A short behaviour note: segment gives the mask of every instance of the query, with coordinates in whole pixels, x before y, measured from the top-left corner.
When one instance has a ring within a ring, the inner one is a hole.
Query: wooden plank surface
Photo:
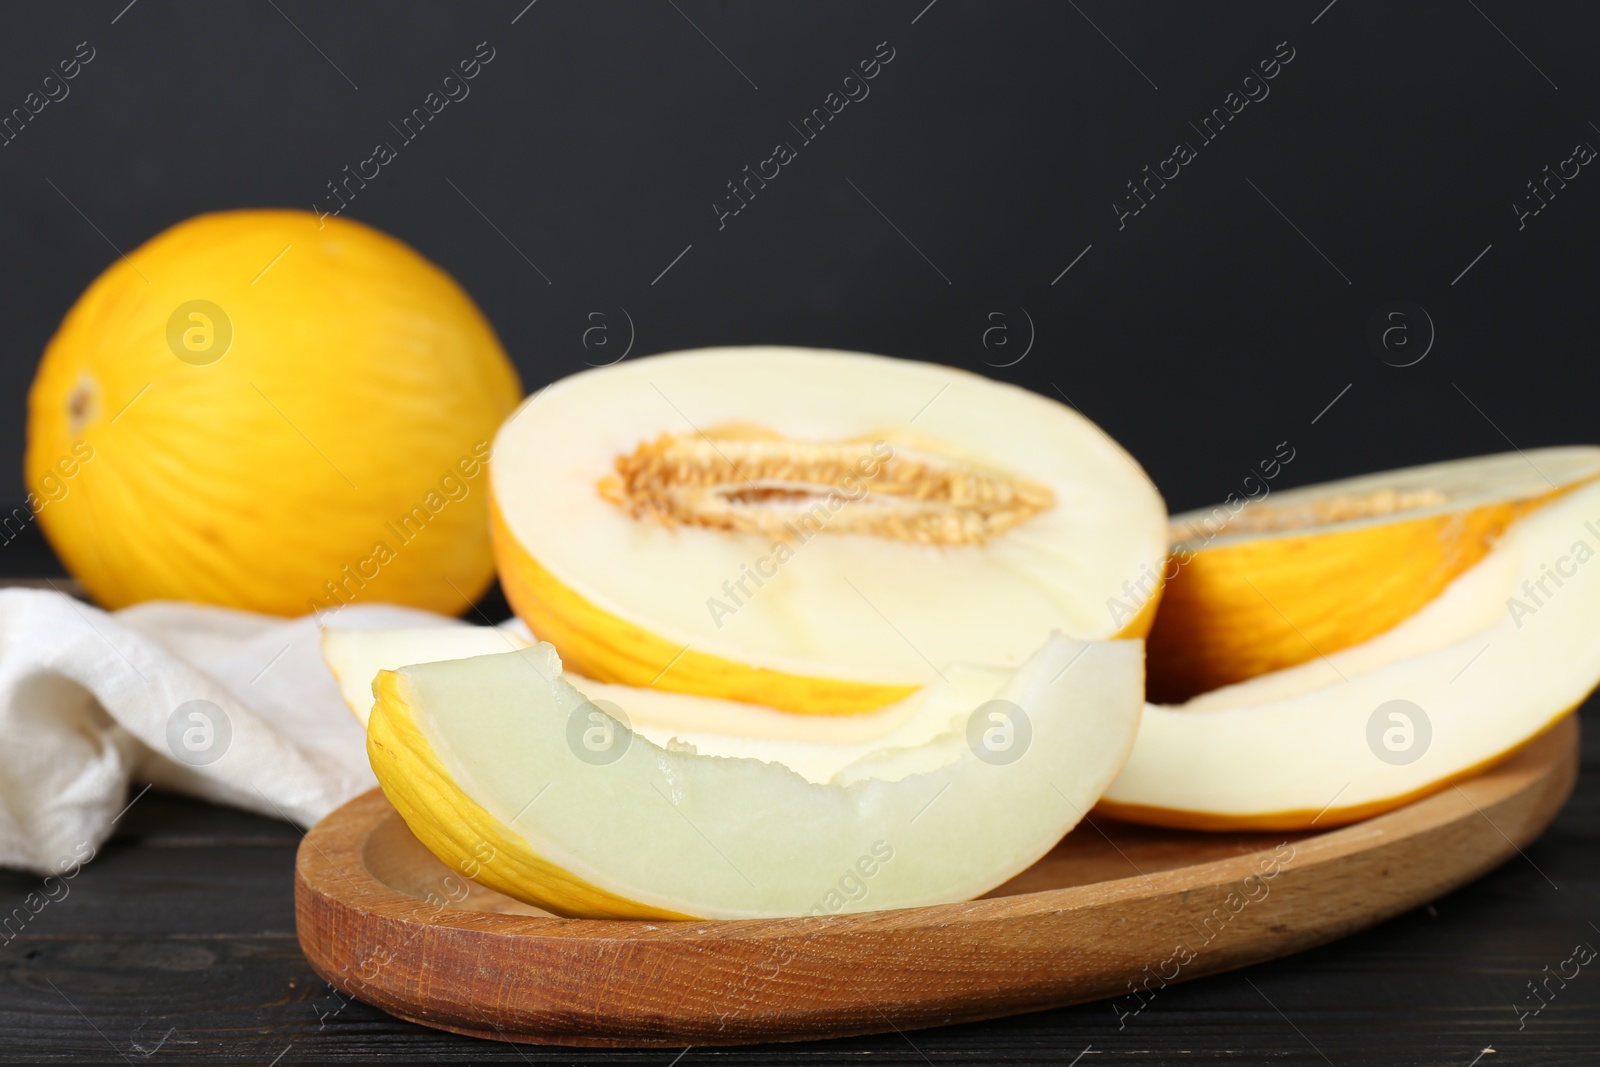
[[[1361,934],[1281,961],[1169,988],[1121,1028],[1109,1002],[1100,1002],[986,1023],[800,1045],[688,1050],[676,1067],[704,1064],[963,1063],[1078,1064],[1469,1064],[1488,1046],[1477,1067],[1508,1063],[1589,1064],[1600,1062],[1600,974],[1588,965],[1520,1028],[1513,1004],[1533,1005],[1525,985],[1560,967],[1580,941],[1600,947],[1600,839],[1600,701],[1585,707],[1584,765],[1576,793],[1547,834],[1517,858],[1468,887]],[[70,896],[43,909],[0,953],[0,1063],[273,1063],[393,1062],[672,1065],[678,1051],[546,1048],[481,1041],[413,1026],[338,996],[313,974],[295,942],[291,873],[300,834],[283,823],[152,793],[135,803],[102,855],[74,880]],[[37,879],[0,871],[0,904],[19,906]]]

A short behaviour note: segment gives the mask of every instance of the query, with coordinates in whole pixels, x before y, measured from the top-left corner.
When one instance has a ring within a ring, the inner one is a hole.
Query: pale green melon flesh
[[[548,644],[512,653],[406,667],[400,671],[400,689],[421,732],[461,790],[524,838],[533,851],[601,889],[668,911],[722,918],[870,910],[960,901],[981,894],[1030,866],[1080,820],[1116,774],[1132,745],[1142,705],[1142,642],[1079,643],[1057,636],[1017,671],[997,696],[1023,708],[1032,727],[1031,743],[1019,761],[1000,767],[981,761],[967,748],[965,715],[956,717],[954,732],[874,759],[872,777],[837,786],[811,783],[781,764],[667,751],[634,734],[621,758],[605,766],[583,762],[568,744],[568,714],[586,701],[561,675],[558,658]]]

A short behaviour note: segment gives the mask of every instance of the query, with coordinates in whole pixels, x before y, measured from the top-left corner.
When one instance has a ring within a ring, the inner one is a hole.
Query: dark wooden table
[[[507,1045],[427,1030],[340,996],[313,974],[296,944],[291,877],[300,831],[287,824],[151,791],[133,804],[98,857],[71,883],[70,895],[44,907],[0,952],[0,1063],[273,1063],[383,1062],[674,1065],[883,1063],[1238,1064],[1413,1064],[1497,1067],[1501,1064],[1600,1064],[1600,959],[1578,971],[1538,1014],[1519,1019],[1515,1005],[1532,1006],[1527,983],[1545,980],[1584,942],[1600,948],[1600,699],[1586,705],[1583,771],[1575,795],[1549,832],[1519,857],[1454,895],[1340,942],[1278,962],[1169,988],[1122,1030],[1106,1002],[987,1023],[802,1045],[677,1051],[591,1050]],[[40,885],[37,877],[0,870],[0,913],[7,913]]]

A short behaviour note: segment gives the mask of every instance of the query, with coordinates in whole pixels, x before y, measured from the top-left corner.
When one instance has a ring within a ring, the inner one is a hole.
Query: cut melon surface
[[[824,784],[812,783],[781,764],[666,750],[627,730],[567,682],[551,645],[379,673],[368,731],[369,754],[383,790],[418,838],[446,863],[484,885],[560,914],[585,917],[736,918],[886,909],[957,901],[977,896],[1031,865],[1076,824],[1115,775],[1133,743],[1142,705],[1142,643],[1135,641],[1083,643],[1056,635],[1014,672],[989,702],[951,718],[941,732],[922,744],[882,750]],[[1003,763],[981,759],[968,740],[974,711],[988,730],[994,708],[1010,708],[1012,737],[1025,737],[1017,757]],[[620,754],[601,764],[580,756],[573,729],[608,729]]]
[[[1572,489],[1600,477],[1600,448],[1583,446],[1539,449],[1432,464],[1277,492],[1258,479],[1258,499],[1230,498],[1229,503],[1176,516],[1171,521],[1172,545],[1161,609],[1149,636],[1150,699],[1169,704],[1358,645],[1401,623],[1439,595],[1455,579],[1487,555],[1497,538],[1519,517]]]
[[[1560,496],[1511,524],[1489,554],[1452,582],[1438,599],[1384,635],[1327,657],[1204,694],[1180,706],[1147,706],[1133,755],[1100,804],[1113,816],[1175,827],[1289,829],[1336,826],[1399,806],[1503,759],[1580,704],[1600,680],[1600,529],[1600,485],[1587,485]]]
[[[1054,631],[1082,640],[1143,635],[1153,618],[1166,546],[1165,505],[1137,463],[1090,421],[1056,401],[952,368],[875,356],[785,348],[707,349],[631,361],[563,379],[529,399],[501,428],[490,463],[492,526],[502,584],[514,609],[534,633],[554,644],[572,670],[601,681],[677,691],[814,714],[858,714],[888,707],[937,679],[941,665],[966,660],[1016,668]]]

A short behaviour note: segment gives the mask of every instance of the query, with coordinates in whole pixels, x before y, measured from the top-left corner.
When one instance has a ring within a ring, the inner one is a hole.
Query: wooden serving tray
[[[937,1026],[1111,997],[1118,1014],[1137,1010],[1145,990],[1282,956],[1336,939],[1439,897],[1512,857],[1548,825],[1575,786],[1579,728],[1571,715],[1507,761],[1479,776],[1395,811],[1348,827],[1310,834],[1210,833],[1158,830],[1093,817],[1026,872],[977,901],[887,912],[768,920],[653,922],[560,919],[469,882],[427,852],[377,789],[337,809],[307,834],[297,857],[296,902],[300,944],[315,970],[340,990],[409,1021],[491,1039],[579,1045],[672,1046],[803,1040]]]

